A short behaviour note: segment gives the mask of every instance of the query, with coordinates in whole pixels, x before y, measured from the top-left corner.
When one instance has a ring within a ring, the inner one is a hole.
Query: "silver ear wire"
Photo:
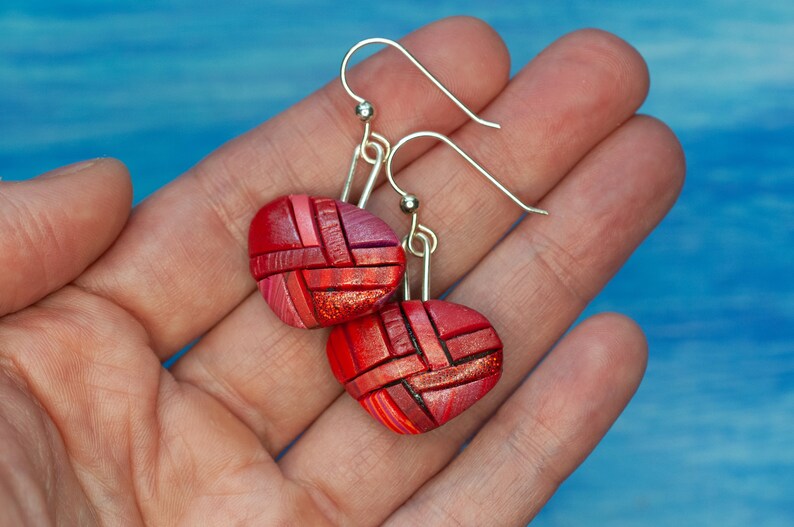
[[[361,141],[355,149],[341,197],[342,202],[348,200],[353,180],[359,160],[363,158],[372,168],[357,206],[364,208],[372,191],[385,159],[387,174],[392,185],[404,198],[401,206],[404,212],[414,215],[419,203],[415,196],[408,195],[395,184],[391,172],[391,164],[397,149],[410,140],[422,136],[434,137],[444,141],[452,147],[503,192],[526,211],[544,214],[547,212],[526,205],[464,152],[443,135],[432,132],[417,132],[402,139],[393,150],[387,138],[371,130],[371,121],[375,114],[375,108],[371,103],[355,93],[349,86],[346,76],[347,66],[354,53],[365,46],[373,44],[382,44],[393,47],[399,51],[426,77],[466,114],[469,118],[482,125],[499,129],[499,124],[480,118],[456,97],[408,51],[401,45],[393,40],[382,38],[369,38],[359,42],[350,49],[343,59],[340,70],[340,80],[347,93],[357,102],[356,114],[364,124],[364,133]],[[419,254],[413,247],[413,241],[418,229],[426,233],[432,240],[432,252],[437,247],[437,237],[431,230],[413,221],[408,246],[413,254]],[[374,150],[375,156],[370,155],[369,150]]]
[[[396,184],[392,170],[392,165],[394,157],[401,147],[410,141],[417,138],[424,137],[431,137],[442,141],[452,148],[471,165],[475,168],[503,193],[526,212],[539,214],[548,215],[547,211],[526,204],[516,196],[499,181],[447,137],[441,134],[430,131],[423,131],[410,134],[401,139],[392,149],[386,160],[386,174],[389,182],[395,191],[403,197],[403,203],[408,197],[408,201],[413,201],[414,196],[406,192]],[[410,213],[414,214],[418,208],[418,201],[416,205]]]
[[[351,48],[345,56],[341,64],[340,77],[343,87],[351,97],[359,103],[356,108],[356,112],[360,119],[366,123],[375,116],[375,109],[371,103],[355,93],[350,87],[346,78],[346,71],[349,60],[356,51],[368,45],[375,44],[383,44],[396,48],[426,77],[462,110],[468,117],[482,125],[494,128],[500,128],[499,124],[480,118],[456,97],[431,73],[409,52],[401,45],[393,40],[382,38],[369,38],[359,42]]]
[[[431,137],[442,141],[452,148],[471,165],[475,168],[503,193],[526,212],[547,215],[547,211],[527,205],[446,136],[432,131],[422,131],[410,134],[401,139],[391,150],[385,162],[386,176],[391,186],[401,197],[400,207],[403,212],[411,215],[411,228],[404,244],[407,251],[418,257],[423,257],[428,246],[433,253],[438,243],[438,238],[432,230],[418,222],[419,201],[416,196],[407,192],[398,186],[394,178],[392,167],[394,157],[401,147],[413,139],[424,137]],[[421,240],[426,247],[421,252],[414,247],[413,242],[420,234],[424,234]]]

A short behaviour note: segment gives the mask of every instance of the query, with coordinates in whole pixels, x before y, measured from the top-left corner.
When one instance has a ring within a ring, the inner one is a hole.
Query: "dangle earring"
[[[347,83],[346,70],[349,60],[356,51],[369,44],[385,44],[396,48],[436,86],[472,119],[487,126],[499,126],[479,118],[443,86],[423,65],[398,43],[387,39],[371,38],[360,42],[348,51],[341,65],[340,80],[347,93],[358,102],[355,113],[364,124],[363,138],[355,148],[340,200],[303,194],[283,196],[263,206],[253,218],[249,232],[250,271],[267,303],[280,319],[291,326],[310,329],[338,324],[375,311],[382,306],[398,287],[405,268],[405,255],[399,240],[387,224],[364,209],[391,148],[388,139],[371,129],[371,121],[375,114],[373,105],[353,92]],[[353,180],[361,159],[372,166],[356,207],[348,203]]]
[[[411,215],[411,228],[402,243],[405,250],[423,261],[421,300],[411,300],[408,272],[404,276],[403,300],[387,304],[376,313],[332,328],[327,345],[327,355],[335,377],[366,411],[392,431],[402,434],[418,434],[434,429],[460,414],[491,390],[500,378],[502,370],[502,343],[492,325],[483,315],[468,307],[441,300],[430,300],[431,256],[439,244],[436,234],[418,221],[419,202],[415,195],[407,193],[395,183],[392,172],[392,161],[397,151],[410,140],[420,137],[433,137],[446,143],[525,211],[546,215],[546,211],[526,205],[447,137],[433,132],[419,132],[406,136],[394,146],[386,162],[386,175],[391,185],[402,197],[400,205],[403,212]]]

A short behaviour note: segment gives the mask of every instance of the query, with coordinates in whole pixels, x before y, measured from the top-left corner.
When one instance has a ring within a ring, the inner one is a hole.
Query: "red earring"
[[[486,317],[471,308],[442,300],[429,300],[431,254],[436,250],[438,239],[434,232],[417,221],[418,199],[396,185],[391,170],[392,159],[401,146],[416,137],[433,137],[441,140],[453,148],[525,211],[546,215],[546,211],[526,205],[445,136],[432,132],[418,132],[403,138],[394,148],[386,161],[386,174],[393,188],[402,196],[401,209],[411,216],[411,230],[402,242],[405,250],[423,260],[422,300],[411,300],[408,273],[404,277],[403,300],[387,304],[376,313],[335,327],[330,334],[327,346],[328,359],[335,377],[369,414],[396,433],[415,434],[432,430],[460,414],[491,390],[501,376],[503,356],[502,343],[493,327]],[[420,251],[413,246],[416,239],[422,244]]]
[[[294,327],[311,328],[331,326],[375,311],[391,296],[399,284],[405,268],[405,255],[398,239],[386,223],[363,209],[368,195],[363,196],[357,207],[345,202],[346,193],[342,201],[329,198],[292,195],[279,198],[265,205],[254,217],[249,232],[250,269],[264,298],[281,320]],[[376,151],[376,159],[367,187],[373,187],[382,163],[384,150],[379,144],[371,142],[367,145]],[[352,178],[361,150],[357,146],[351,171]]]
[[[351,97],[357,101],[356,114],[364,124],[364,136],[355,149],[341,200],[302,194],[280,197],[262,207],[252,220],[249,233],[250,270],[262,295],[278,317],[291,326],[302,328],[328,327],[377,311],[398,287],[405,268],[405,256],[399,240],[387,224],[364,209],[383,165],[390,152],[390,144],[385,137],[370,129],[375,107],[351,90],[346,80],[346,69],[351,56],[360,48],[370,44],[386,44],[399,50],[427,77],[475,121],[491,126],[499,126],[480,119],[448,91],[435,77],[398,43],[387,39],[371,38],[360,42],[348,51],[342,62],[340,76],[343,87]],[[362,158],[372,167],[357,207],[347,203],[356,169]]]

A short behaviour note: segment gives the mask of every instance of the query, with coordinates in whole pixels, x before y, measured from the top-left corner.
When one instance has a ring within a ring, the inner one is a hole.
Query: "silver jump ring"
[[[383,146],[384,155],[387,159],[391,151],[391,145],[387,139],[382,135],[376,132],[372,132],[368,123],[366,123],[364,135],[361,144],[361,157],[367,162],[372,165],[376,164],[377,160],[377,156],[374,158],[368,154],[368,149],[372,148],[373,142],[370,138],[375,140]]]
[[[416,214],[412,215],[411,229],[406,237],[407,241],[406,246],[406,250],[411,254],[422,259],[425,255],[425,248],[424,239],[422,250],[417,250],[414,246],[414,242],[417,238],[421,238],[425,239],[429,238],[430,242],[430,253],[433,254],[436,250],[438,246],[438,237],[430,228],[418,223],[418,219]]]

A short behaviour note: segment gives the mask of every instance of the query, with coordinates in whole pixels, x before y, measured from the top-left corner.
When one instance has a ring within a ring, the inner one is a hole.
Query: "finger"
[[[361,140],[363,127],[353,112],[355,105],[336,80],[318,92],[254,130],[220,148],[184,176],[139,206],[124,235],[98,266],[79,280],[83,287],[108,298],[125,307],[144,324],[160,357],[167,357],[210,328],[255,289],[249,273],[246,241],[249,222],[259,207],[278,196],[289,193],[335,196],[339,193],[355,145]],[[405,38],[404,44],[410,50],[433,50],[419,59],[474,110],[481,108],[505,86],[509,69],[507,56],[500,38],[484,24],[464,17],[437,22]],[[417,81],[417,70],[398,52],[390,48],[363,62],[349,73],[350,84],[376,104],[379,114],[373,126],[388,137],[398,137],[421,126],[443,131],[453,130],[466,120],[466,116],[426,81]]]
[[[489,131],[474,123],[465,126],[453,138],[477,159],[488,161],[489,168],[523,197],[533,201],[557,184],[564,174],[619,123],[629,118],[641,103],[647,88],[647,72],[641,57],[621,39],[599,31],[583,31],[561,38],[523,69],[486,111],[503,125],[503,131]],[[220,324],[184,358],[175,371],[177,377],[187,379],[215,395],[262,436],[275,454],[286,445],[326,408],[342,389],[330,373],[323,352],[326,334],[286,331],[258,298],[250,298]],[[485,255],[522,211],[489,189],[485,181],[445,145],[441,145],[398,174],[401,185],[422,195],[422,220],[443,235],[434,262],[433,282],[436,293],[448,287]],[[393,224],[398,233],[406,231],[406,218],[396,216],[395,195],[389,186],[376,191],[373,207]],[[233,339],[236,344],[232,350],[227,344]]]
[[[0,184],[0,301],[0,316],[24,308],[71,281],[100,256],[116,238],[128,217],[131,204],[131,186],[126,168],[118,161],[111,159],[96,159],[71,165],[49,172],[36,179],[19,182],[5,182]]]
[[[502,378],[490,394],[452,422],[431,433],[416,437],[397,436],[370,418],[353,399],[343,395],[310,427],[280,461],[286,477],[302,482],[326,502],[342,523],[365,515],[375,523],[383,519],[453,458],[463,442],[499,405],[562,334],[672,205],[681,185],[684,167],[679,145],[667,127],[645,116],[631,119],[597,147],[540,203],[545,208],[556,211],[554,216],[529,218],[507,237],[456,288],[449,300],[471,307],[486,315],[494,324],[504,343],[505,369]],[[349,467],[340,472],[338,466]]]
[[[389,518],[386,525],[527,525],[558,487],[595,447],[628,403],[640,383],[647,360],[647,344],[639,327],[626,317],[610,314],[591,318],[565,337],[522,386],[512,395],[459,456],[445,469],[425,485]]]

